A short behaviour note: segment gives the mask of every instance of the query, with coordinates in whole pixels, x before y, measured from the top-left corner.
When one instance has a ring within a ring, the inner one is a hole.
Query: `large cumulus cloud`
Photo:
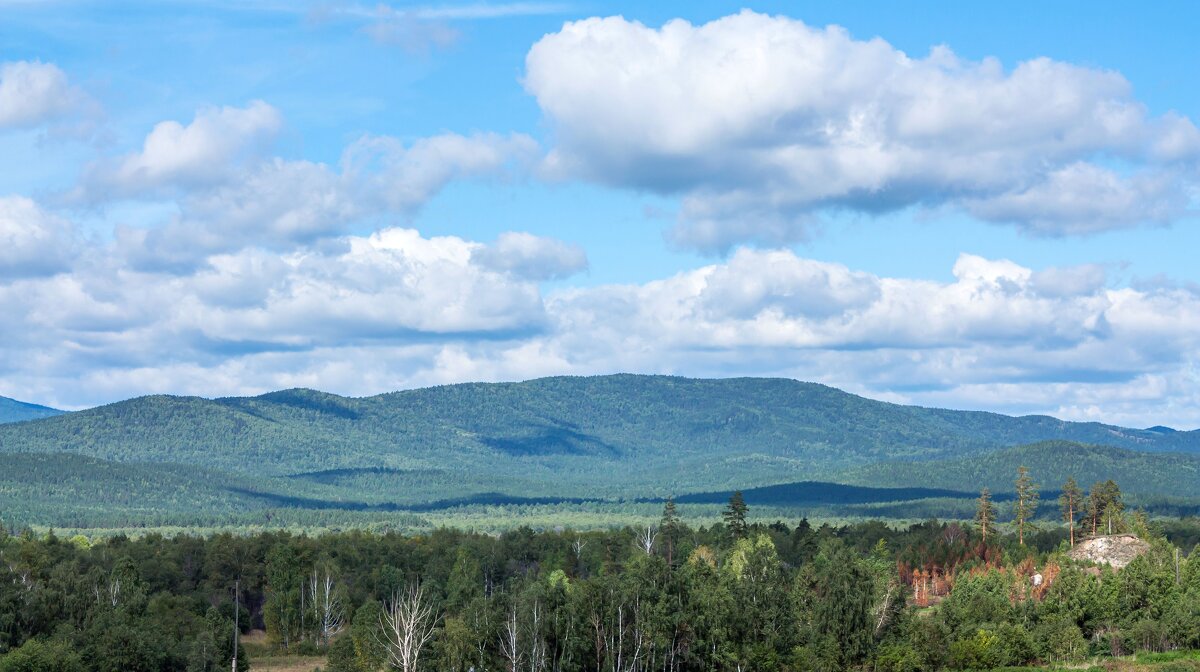
[[[233,389],[265,383],[262,373],[250,374],[289,353],[308,362],[298,368],[327,367],[345,352],[375,349],[412,349],[449,341],[480,342],[533,338],[550,324],[536,279],[475,260],[489,246],[457,237],[424,237],[412,229],[388,228],[369,235],[343,237],[338,246],[297,248],[283,255],[255,248],[210,256],[205,265],[188,274],[151,272],[122,264],[120,257],[97,249],[77,255],[70,272],[27,274],[13,278],[0,277],[0,312],[22,317],[0,326],[6,346],[0,357],[0,379],[9,391],[17,379],[63,385],[56,392],[65,404],[118,392],[105,386],[64,385],[64,379],[126,379],[136,371],[144,382],[158,372],[148,390],[178,389],[171,370],[186,369],[202,380],[201,371],[222,371],[237,361],[248,376]],[[555,240],[533,239],[530,243],[550,250],[563,245]],[[219,387],[230,383],[218,377],[206,379]]]
[[[815,28],[793,19],[744,12],[698,26],[676,19],[657,29],[618,17],[578,20],[543,38],[528,51],[525,87],[536,97],[557,138],[546,164],[549,173],[684,197],[679,221],[670,234],[679,245],[720,252],[739,242],[788,243],[805,237],[812,213],[841,208],[871,212],[914,206],[954,206],[984,220],[1013,223],[1039,235],[1062,235],[1176,220],[1190,213],[1200,146],[1200,132],[1190,120],[1176,114],[1153,116],[1133,95],[1129,83],[1117,73],[1037,57],[1006,70],[997,60],[965,61],[943,46],[913,58],[880,39],[856,40],[840,27]]]

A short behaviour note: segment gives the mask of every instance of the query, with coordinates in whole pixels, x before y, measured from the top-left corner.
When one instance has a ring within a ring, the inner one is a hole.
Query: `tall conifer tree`
[[[986,543],[989,534],[993,529],[995,521],[995,511],[991,499],[990,490],[984,487],[977,502],[977,511],[975,521],[980,530],[984,542]]]
[[[1017,499],[1015,511],[1015,520],[1017,524],[1019,541],[1020,545],[1024,545],[1024,534],[1026,523],[1032,519],[1038,507],[1039,493],[1030,476],[1028,468],[1021,465],[1018,469],[1018,476],[1015,483]]]
[[[1063,518],[1068,527],[1071,548],[1075,545],[1075,538],[1076,517],[1080,511],[1084,495],[1073,477],[1069,477],[1064,485],[1059,499],[1062,511]]]
[[[735,540],[740,539],[745,537],[748,529],[746,518],[748,507],[745,502],[742,492],[738,490],[731,497],[728,505],[723,514],[724,521],[731,535]]]

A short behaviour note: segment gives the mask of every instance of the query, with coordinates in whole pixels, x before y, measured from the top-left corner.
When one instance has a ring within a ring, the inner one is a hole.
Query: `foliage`
[[[25,531],[0,541],[0,671],[226,670],[232,657],[233,584],[239,581],[242,629],[267,628],[269,647],[328,654],[328,670],[379,672],[389,659],[381,629],[395,596],[420,582],[436,620],[432,638],[419,654],[424,668],[458,672],[507,669],[518,659],[522,670],[662,670],[718,672],[868,669],[904,672],[1043,664],[1071,666],[1098,654],[1172,651],[1200,643],[1200,557],[1188,557],[1158,535],[1150,539],[1150,551],[1119,572],[1072,565],[1063,556],[1065,530],[1051,543],[1029,534],[1023,548],[1015,535],[995,534],[986,545],[970,527],[933,521],[898,528],[871,521],[838,527],[757,523],[749,519],[745,537],[734,540],[723,523],[698,528],[676,521],[675,563],[667,562],[665,545],[644,546],[633,527],[594,531],[517,529],[495,536],[441,528],[418,536],[354,531],[316,536],[276,532],[248,535],[112,537],[81,542]],[[345,608],[347,627],[327,640],[312,613],[313,571],[330,574]],[[912,603],[916,568],[933,569],[949,588],[930,609]],[[1163,528],[1186,539],[1187,520]],[[1035,589],[1030,579],[1035,572],[1051,583]],[[254,663],[241,651],[238,664]]]
[[[1019,466],[1017,470],[1018,476],[1015,483],[1016,499],[1014,510],[1014,517],[1018,530],[1019,543],[1024,546],[1025,531],[1027,523],[1033,518],[1037,511],[1039,500],[1039,492],[1034,484],[1027,467]]]
[[[1014,491],[1012,474],[1021,466],[1025,466],[1043,482],[1060,483],[1072,477],[1081,482],[1096,482],[1103,484],[1114,475],[1119,475],[1122,486],[1130,492],[1145,495],[1193,498],[1200,489],[1200,456],[1193,451],[1170,453],[1156,452],[1137,447],[1113,447],[1116,442],[1099,439],[1095,445],[1064,441],[1047,441],[990,451],[983,454],[930,461],[885,461],[848,470],[836,479],[843,482],[879,487],[919,487],[977,491],[984,486],[994,494]]]
[[[996,516],[993,504],[991,500],[991,494],[989,488],[983,488],[977,501],[977,508],[975,518],[975,522],[980,532],[982,539],[986,542],[989,533],[993,532]]]

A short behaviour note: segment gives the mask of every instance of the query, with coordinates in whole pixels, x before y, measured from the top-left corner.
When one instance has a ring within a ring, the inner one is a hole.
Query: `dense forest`
[[[1063,441],[1047,441],[1002,449],[971,457],[926,462],[896,461],[882,462],[858,468],[841,476],[845,482],[876,486],[883,483],[893,486],[960,489],[968,484],[1000,490],[1011,490],[1012,474],[1020,464],[1054,482],[1061,482],[1070,474],[1085,482],[1105,479],[1112,474],[1120,474],[1122,486],[1128,491],[1165,498],[1188,498],[1200,493],[1200,456],[1177,453],[1158,453]]]
[[[960,517],[982,483],[1006,495],[1008,476],[1019,464],[1029,465],[1049,484],[1073,474],[1085,479],[1120,473],[1128,495],[1157,514],[1178,515],[1200,509],[1200,433],[1065,422],[1042,416],[1018,417],[911,407],[874,401],[815,384],[775,379],[697,380],[677,377],[620,375],[585,378],[550,378],[518,383],[453,385],[354,399],[307,390],[282,391],[251,398],[210,399],[154,396],[28,422],[0,424],[0,507],[14,524],[77,529],[171,527],[236,529],[349,526],[377,529],[383,513],[409,513],[405,527],[433,528],[448,518],[485,515],[489,507],[591,515],[603,524],[635,523],[657,514],[654,506],[635,506],[677,495],[690,521],[714,515],[693,505],[742,488],[753,505],[776,508],[778,517],[871,518]],[[860,486],[853,500],[837,484]]]
[[[112,537],[100,540],[0,530],[0,672],[210,670],[231,669],[235,636],[266,637],[262,650],[252,655],[239,644],[238,670],[253,669],[261,657],[284,653],[317,655],[330,672],[366,672],[386,669],[455,671],[781,671],[865,669],[901,672],[1067,663],[1102,657],[1200,647],[1200,555],[1182,553],[1200,541],[1200,521],[1157,521],[1127,511],[1115,483],[1099,482],[1086,493],[1067,482],[1059,506],[1071,526],[1033,523],[1039,495],[1025,471],[1017,480],[1019,517],[998,528],[987,492],[979,497],[975,525],[931,521],[899,529],[871,521],[841,527],[751,523],[745,500],[736,492],[725,506],[721,523],[695,529],[681,522],[669,500],[655,526],[583,532],[523,528],[492,536],[442,528],[421,536],[351,532],[311,537],[284,532],[254,535]],[[1093,531],[1133,532],[1149,542],[1147,551],[1118,571],[1068,559],[1070,544]]]

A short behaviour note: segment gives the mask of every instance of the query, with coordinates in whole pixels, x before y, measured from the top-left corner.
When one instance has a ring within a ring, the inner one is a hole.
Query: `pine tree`
[[[995,511],[991,499],[989,488],[983,488],[977,503],[977,512],[975,521],[981,532],[983,540],[986,543],[989,533],[994,526],[995,520]]]
[[[734,492],[730,499],[727,507],[723,513],[723,519],[731,535],[735,540],[746,537],[747,527],[746,516],[748,509],[741,490]]]
[[[1120,490],[1116,483],[1111,479],[1104,482],[1098,482],[1093,485],[1087,499],[1087,512],[1093,535],[1099,533],[1102,527],[1111,528],[1115,520],[1119,526],[1122,511],[1124,507]]]
[[[665,503],[662,516],[660,523],[660,534],[664,541],[668,566],[672,566],[674,548],[680,529],[680,521],[673,497],[668,497]]]
[[[1073,477],[1069,477],[1063,487],[1059,500],[1061,505],[1063,518],[1068,527],[1071,547],[1075,546],[1074,541],[1076,522],[1076,517],[1079,512],[1083,498],[1083,494]]]
[[[1017,498],[1015,513],[1015,518],[1018,528],[1019,543],[1024,546],[1024,531],[1026,523],[1033,518],[1038,506],[1039,494],[1037,489],[1029,475],[1028,468],[1021,465],[1018,469],[1018,476],[1015,483]]]

